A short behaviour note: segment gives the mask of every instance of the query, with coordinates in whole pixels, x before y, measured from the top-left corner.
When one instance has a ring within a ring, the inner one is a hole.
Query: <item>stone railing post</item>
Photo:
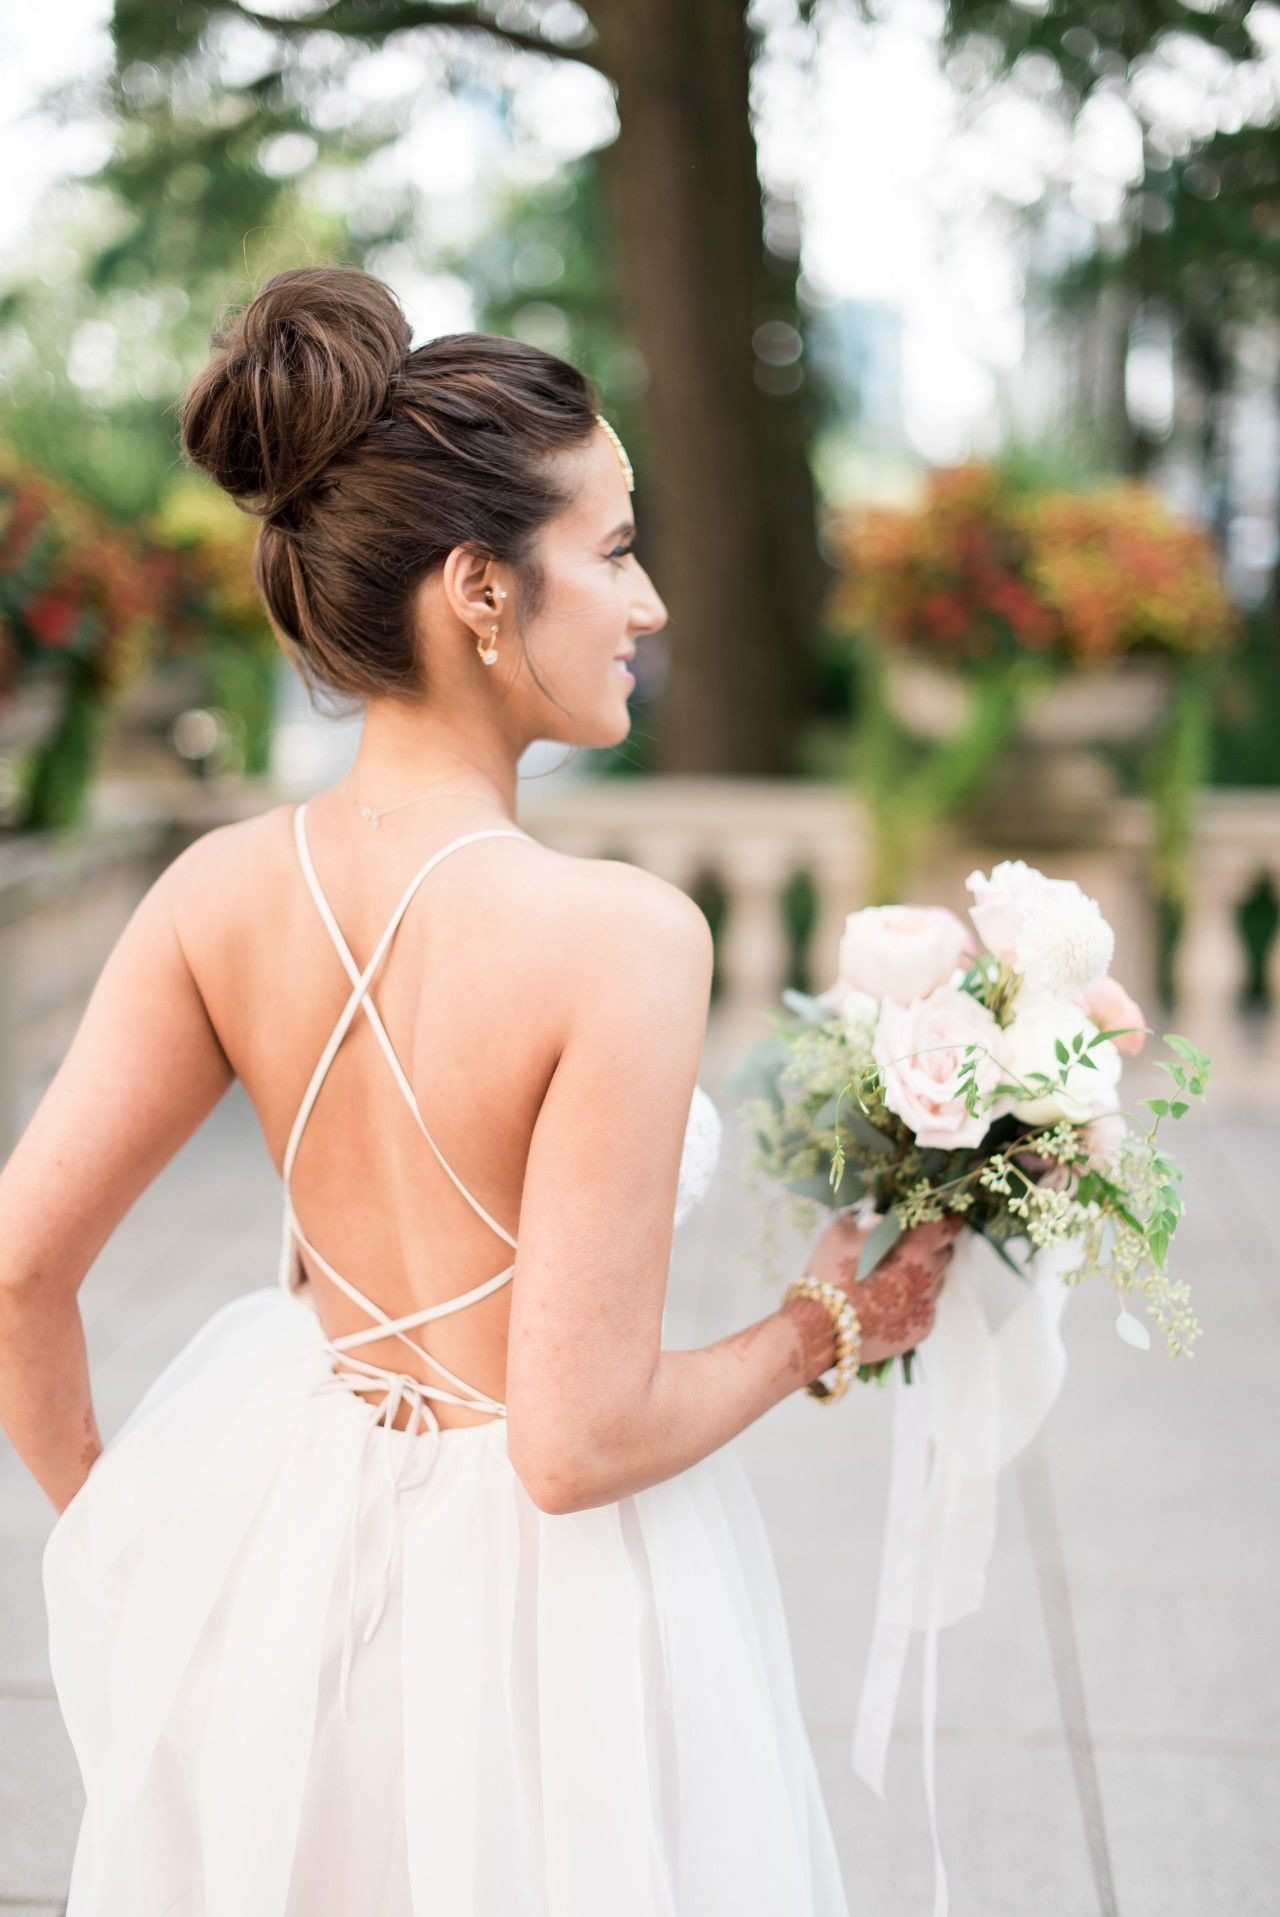
[[[1214,835],[1198,844],[1182,926],[1174,958],[1174,1014],[1178,1027],[1214,1060],[1217,1085],[1236,1080],[1245,1047],[1240,1001],[1246,982],[1246,954],[1235,914],[1254,878],[1254,869],[1246,851],[1225,847]]]
[[[720,842],[717,864],[726,895],[726,909],[719,954],[721,989],[718,1012],[725,1046],[728,1051],[766,1035],[765,1008],[775,1005],[786,980],[790,952],[781,905],[782,894],[795,866],[795,854],[788,836],[753,834]]]

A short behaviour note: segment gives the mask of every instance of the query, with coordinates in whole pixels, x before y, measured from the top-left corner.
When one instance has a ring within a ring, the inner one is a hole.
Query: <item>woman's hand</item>
[[[835,1214],[813,1248],[807,1268],[815,1277],[837,1284],[854,1302],[862,1329],[861,1363],[873,1365],[923,1344],[932,1329],[936,1300],[963,1221],[955,1215],[904,1232],[864,1282],[855,1278],[859,1255],[872,1227],[861,1225],[850,1207]]]

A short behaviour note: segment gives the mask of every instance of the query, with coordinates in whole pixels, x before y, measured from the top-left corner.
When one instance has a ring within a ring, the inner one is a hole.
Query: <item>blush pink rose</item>
[[[968,877],[965,884],[973,896],[970,918],[989,952],[1003,963],[1013,966],[1019,936],[1027,917],[1042,897],[1048,882],[1043,874],[1021,860],[997,862],[989,876],[975,869]]]
[[[1077,995],[1077,1002],[1099,1031],[1132,1027],[1145,1028],[1145,1016],[1138,1004],[1117,980],[1108,975],[1096,980]],[[1138,1029],[1113,1040],[1118,1051],[1136,1056],[1142,1051],[1148,1033],[1143,1029]]]
[[[973,1147],[980,1144],[998,1110],[985,1107],[970,1117],[960,1093],[959,1077],[970,1042],[986,1048],[977,1058],[977,1083],[980,1091],[989,1092],[999,1080],[1000,1066],[991,1056],[999,1031],[990,1013],[966,992],[945,985],[906,1006],[885,998],[873,1042],[873,1056],[883,1070],[885,1105],[908,1125],[920,1146],[950,1149]]]
[[[936,988],[947,983],[958,965],[972,955],[975,946],[967,926],[953,913],[942,907],[894,905],[862,909],[847,916],[839,950],[838,981],[846,992],[865,993],[876,999],[891,999],[903,1005],[925,997]]]

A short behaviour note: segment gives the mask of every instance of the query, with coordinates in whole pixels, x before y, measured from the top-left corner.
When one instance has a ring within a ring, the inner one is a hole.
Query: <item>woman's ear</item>
[[[474,634],[488,638],[491,625],[496,621],[501,623],[507,590],[499,576],[500,569],[490,555],[471,547],[460,546],[452,549],[445,560],[441,574],[441,588],[447,605],[458,621]]]

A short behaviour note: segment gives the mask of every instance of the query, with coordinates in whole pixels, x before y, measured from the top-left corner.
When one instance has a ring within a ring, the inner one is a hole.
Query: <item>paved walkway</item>
[[[1280,1911],[1280,1724],[1276,1619],[1280,1612],[1280,1482],[1276,1454],[1275,1384],[1280,1348],[1275,1129],[1229,1125],[1183,1132],[1190,1208],[1177,1263],[1194,1280],[1204,1336],[1194,1363],[1134,1352],[1114,1335],[1110,1297],[1087,1289],[1073,1300],[1065,1323],[1072,1368],[1047,1433],[1003,1481],[999,1535],[983,1611],[942,1633],[940,1661],[939,1812],[956,1917],[1244,1917]],[[928,1917],[932,1878],[920,1773],[919,1645],[912,1650],[882,1804],[847,1769],[852,1715],[869,1629],[883,1515],[888,1447],[888,1397],[869,1390],[828,1410],[797,1393],[737,1440],[770,1524],[789,1613],[801,1692],[844,1862],[855,1917]],[[234,1092],[149,1191],[99,1261],[83,1292],[100,1419],[110,1433],[163,1363],[224,1299],[274,1279],[278,1189],[245,1100]],[[0,1475],[0,1912],[60,1912],[80,1805],[76,1771],[47,1678],[38,1561],[52,1513],[6,1449]],[[743,1254],[752,1219],[737,1176],[739,1138],[731,1123],[717,1190],[678,1234],[672,1281],[671,1342],[703,1343],[768,1310],[773,1296]],[[720,1082],[710,1049],[703,1079],[714,1093]]]

